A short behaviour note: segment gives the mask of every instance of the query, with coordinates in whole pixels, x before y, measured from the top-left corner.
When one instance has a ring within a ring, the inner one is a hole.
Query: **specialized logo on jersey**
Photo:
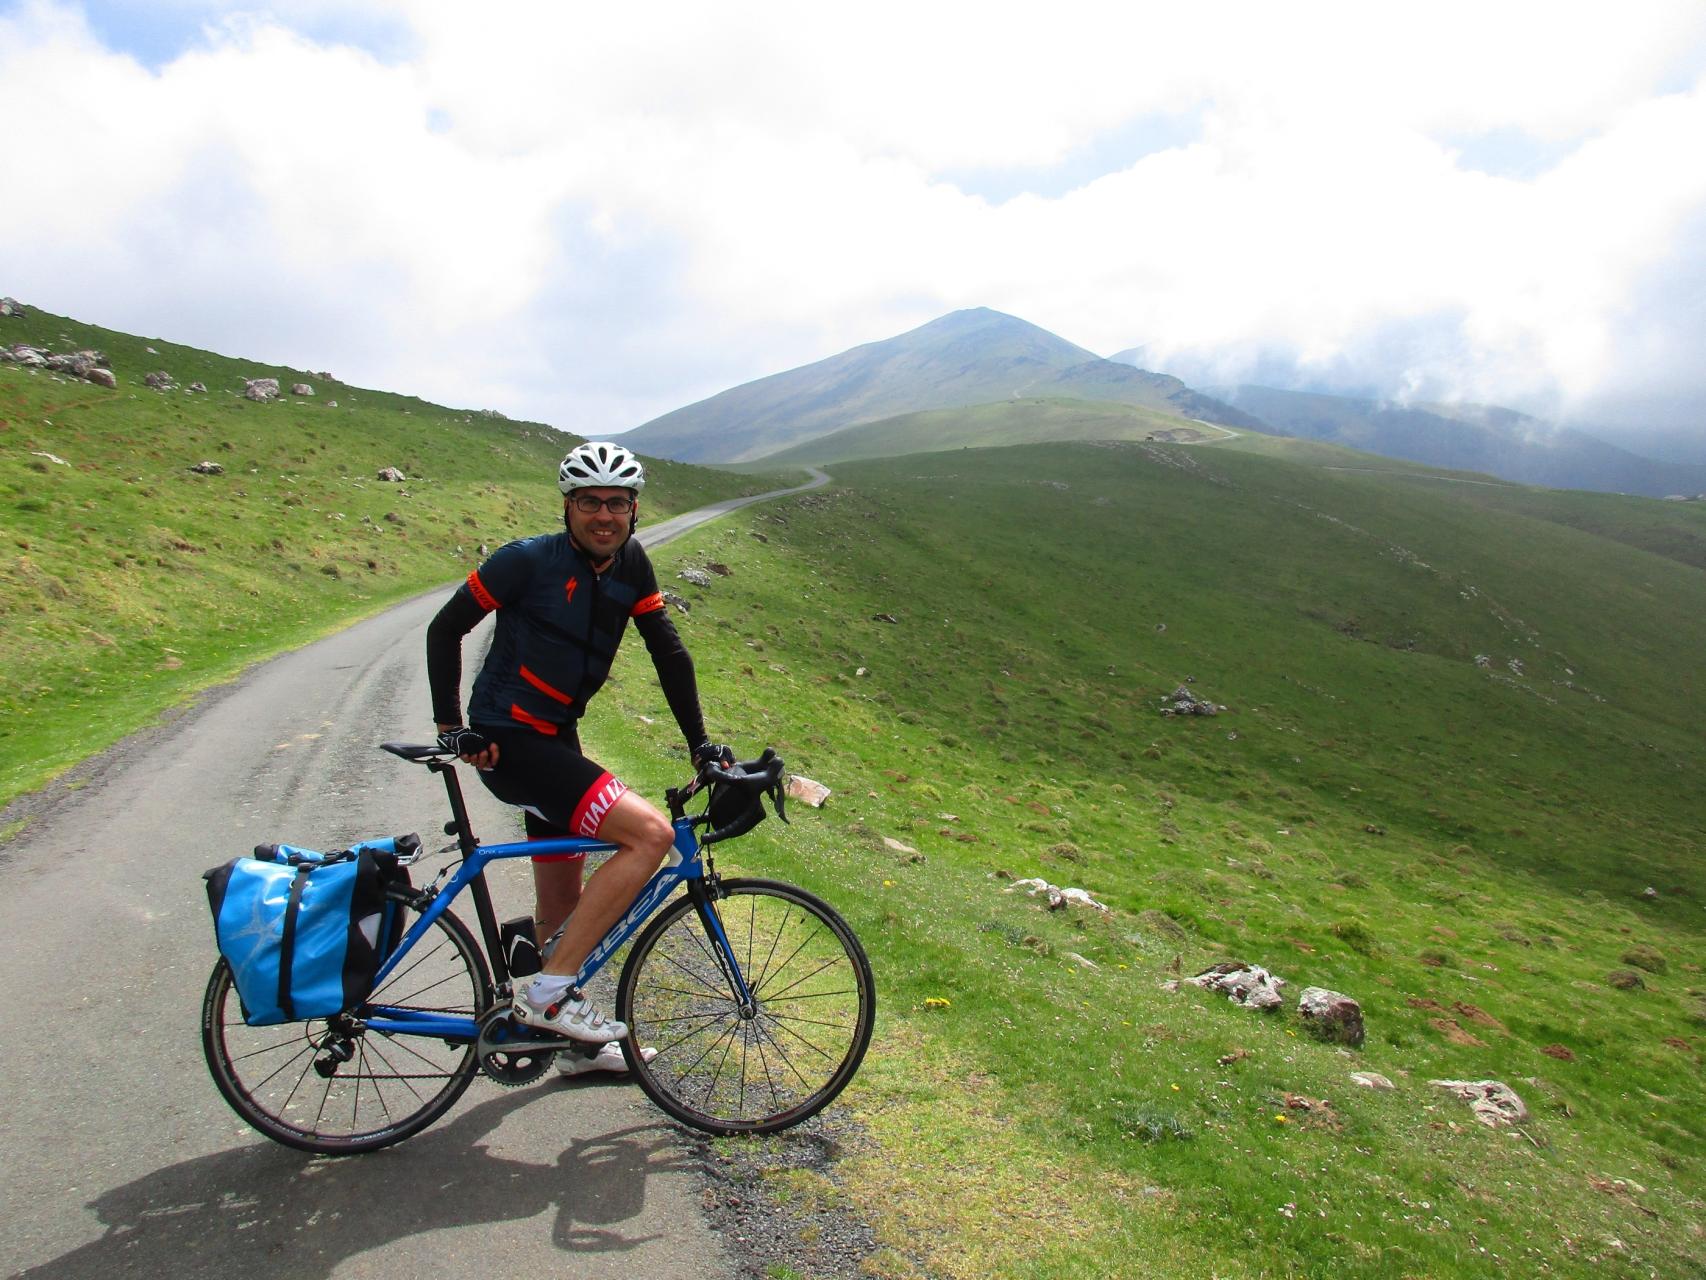
[[[565,601],[572,604],[572,598],[578,586],[578,577],[571,577],[565,584]]]
[[[607,773],[583,799],[572,824],[576,834],[588,838],[595,837],[604,816],[628,789],[624,783]]]

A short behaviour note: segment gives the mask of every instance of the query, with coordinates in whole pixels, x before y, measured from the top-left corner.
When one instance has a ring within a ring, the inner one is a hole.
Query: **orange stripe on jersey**
[[[519,722],[526,725],[547,736],[554,736],[558,734],[558,726],[530,714],[517,705],[512,705],[510,712],[513,718]]]
[[[639,616],[663,609],[665,605],[661,592],[656,592],[642,599],[635,604],[631,611],[631,616]]]
[[[499,608],[499,603],[487,590],[480,578],[477,569],[469,574],[466,584],[474,598],[481,608],[488,611]]]
[[[555,688],[539,677],[523,664],[519,669],[519,676],[536,689],[564,705],[572,704],[574,700],[572,696],[566,694]]]

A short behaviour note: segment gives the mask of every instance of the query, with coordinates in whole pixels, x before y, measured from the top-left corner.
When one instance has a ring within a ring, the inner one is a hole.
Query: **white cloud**
[[[172,4],[182,49],[133,59],[123,22],[36,0],[0,18],[0,80],[32,116],[12,126],[0,220],[0,290],[87,319],[592,431],[626,426],[722,387],[896,332],[956,306],[998,306],[1104,353],[1145,341],[1158,356],[1260,351],[1417,391],[1569,408],[1660,385],[1673,400],[1706,399],[1675,326],[1701,323],[1693,292],[1654,284],[1702,272],[1706,187],[1706,10],[1693,3],[1632,4],[1608,24],[1597,5],[1469,5],[1077,4],[656,5],[619,11],[532,1],[478,13],[450,3],[282,4],[258,16],[231,4]],[[1061,191],[1047,183],[1142,118],[1200,119],[1199,135],[1150,154],[1123,155],[1095,180]],[[997,203],[978,196],[976,174],[1039,176],[1042,191]],[[1529,149],[1537,162],[1514,177],[1479,171],[1477,154]]]

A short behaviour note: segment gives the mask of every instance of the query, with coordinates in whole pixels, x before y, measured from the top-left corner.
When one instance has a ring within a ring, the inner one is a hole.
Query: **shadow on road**
[[[552,1163],[532,1163],[492,1154],[477,1143],[515,1108],[515,1098],[500,1095],[394,1148],[356,1158],[315,1158],[265,1142],[185,1161],[104,1193],[89,1205],[107,1229],[101,1238],[18,1274],[36,1278],[179,1277],[215,1273],[236,1280],[274,1280],[330,1273],[347,1259],[434,1230],[528,1219],[555,1208],[552,1242],[562,1251],[595,1255],[622,1254],[655,1238],[625,1234],[620,1226],[641,1214],[649,1176],[692,1168],[696,1162],[667,1123],[651,1123],[575,1142]],[[501,1248],[485,1260],[498,1268]]]

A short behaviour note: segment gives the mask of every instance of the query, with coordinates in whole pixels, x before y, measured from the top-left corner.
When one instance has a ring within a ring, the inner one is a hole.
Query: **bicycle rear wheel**
[[[874,983],[868,961],[855,935],[832,908],[808,892],[778,881],[724,880],[707,909],[717,917],[754,1001],[744,1009],[722,949],[715,944],[690,897],[678,898],[640,934],[622,971],[616,1015],[631,1028],[624,1050],[639,1085],[663,1110],[680,1121],[715,1134],[767,1133],[793,1126],[822,1110],[851,1080],[868,1046],[875,1014]],[[640,1045],[657,1051],[648,1063],[638,1051]]]
[[[475,1044],[374,1032],[345,1017],[254,1027],[245,1024],[229,966],[222,958],[209,979],[202,1016],[203,1047],[210,1071],[223,1097],[246,1122],[276,1142],[320,1155],[356,1154],[392,1145],[430,1125],[454,1104],[478,1072]],[[476,1017],[491,1003],[491,987],[485,960],[467,927],[447,911],[407,954],[371,998],[374,1004]]]

